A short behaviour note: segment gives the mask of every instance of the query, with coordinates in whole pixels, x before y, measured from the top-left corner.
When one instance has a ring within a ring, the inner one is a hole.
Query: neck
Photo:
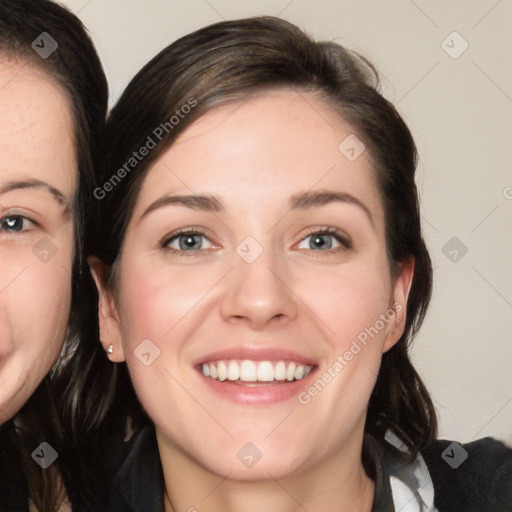
[[[336,454],[323,461],[321,465],[297,471],[288,477],[275,479],[268,470],[268,479],[253,481],[243,481],[230,479],[228,475],[221,476],[198,464],[187,455],[162,440],[157,432],[166,488],[165,493],[165,512],[217,512],[221,510],[228,512],[257,512],[278,510],[285,512],[321,511],[326,512],[347,512],[355,510],[362,512],[371,512],[375,493],[375,483],[366,475],[361,462],[361,449],[343,448]]]

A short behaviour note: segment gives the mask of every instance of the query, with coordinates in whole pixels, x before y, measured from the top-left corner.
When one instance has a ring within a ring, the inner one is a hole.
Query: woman
[[[126,489],[124,498],[138,510],[348,510],[509,510],[511,505],[512,451],[490,438],[465,447],[436,440],[436,415],[429,395],[406,352],[426,313],[431,293],[432,267],[422,236],[415,182],[416,150],[410,132],[392,105],[379,94],[377,73],[366,60],[334,43],[317,43],[284,20],[266,17],[217,23],[182,38],[155,57],[135,76],[112,111],[107,127],[103,181],[94,192],[100,208],[96,254],[89,262],[98,288],[101,341],[112,362],[126,362],[141,408],[135,403],[127,430],[126,461],[116,477]],[[146,412],[156,427],[153,437]]]
[[[79,415],[75,397],[68,394],[71,374],[77,387],[82,383],[76,369],[98,356],[84,344],[78,344],[78,333],[84,327],[84,261],[82,256],[84,217],[89,208],[100,139],[103,130],[107,104],[107,84],[98,56],[81,22],[66,9],[46,0],[0,0],[0,368],[0,510],[30,510],[53,511],[63,508],[73,486],[71,481],[66,493],[61,481],[78,461],[67,451],[77,439],[76,422],[86,431],[92,421],[85,414],[86,402]],[[65,366],[72,359],[74,367]]]

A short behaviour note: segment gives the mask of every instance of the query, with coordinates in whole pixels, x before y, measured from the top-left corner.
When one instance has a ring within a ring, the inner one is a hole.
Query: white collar
[[[434,493],[433,484],[428,469],[422,456],[419,452],[414,461],[402,470],[408,474],[411,480],[415,482],[415,486],[423,503],[423,507],[420,507],[416,498],[410,488],[400,479],[396,476],[392,475],[389,477],[395,511],[400,512],[439,512],[434,503]],[[387,430],[385,437],[386,441],[401,451],[408,453],[408,449],[391,430]]]

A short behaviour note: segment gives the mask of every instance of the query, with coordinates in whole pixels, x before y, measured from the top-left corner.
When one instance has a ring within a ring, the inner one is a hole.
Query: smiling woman
[[[467,483],[475,478],[472,462],[459,471],[455,482],[440,454],[446,446],[437,438],[436,414],[429,394],[409,359],[408,345],[420,326],[429,304],[432,282],[431,261],[422,237],[415,180],[416,150],[410,132],[394,107],[378,93],[378,74],[364,58],[334,43],[317,43],[293,25],[277,18],[264,17],[218,23],[183,37],[160,53],[134,77],[114,108],[107,124],[103,180],[108,180],[159,125],[192,96],[198,105],[100,203],[95,256],[88,259],[99,291],[100,337],[113,363],[126,363],[138,399],[131,406],[126,459],[116,477],[128,491],[114,498],[153,511],[198,510],[202,511],[389,511],[408,503],[406,511],[507,510],[512,500],[507,488],[512,470],[511,451],[495,441],[478,442],[475,449],[496,454],[492,462],[480,456],[482,494],[466,493]],[[498,494],[486,492],[492,479]]]
[[[75,407],[69,407],[67,388],[73,370],[65,364],[71,360],[78,362],[88,358],[87,346],[78,343],[78,333],[84,321],[83,286],[85,274],[82,257],[84,214],[92,187],[99,140],[105,120],[107,97],[106,80],[93,46],[80,21],[64,8],[45,0],[0,0],[0,510],[52,512],[69,508],[71,482],[67,480],[70,458],[76,463],[69,449],[77,433],[68,427],[79,421]]]

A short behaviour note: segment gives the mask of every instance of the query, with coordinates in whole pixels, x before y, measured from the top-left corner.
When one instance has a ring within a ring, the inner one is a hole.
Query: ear
[[[391,329],[388,331],[383,348],[383,352],[387,351],[397,343],[404,331],[406,320],[407,303],[414,273],[414,258],[411,257],[400,264],[399,273],[396,277],[393,286],[393,302],[389,307],[396,313],[390,323]]]
[[[87,259],[90,270],[98,291],[98,310],[100,334],[100,339],[105,351],[110,344],[114,347],[112,353],[107,355],[112,362],[123,362],[125,359],[123,347],[121,339],[121,333],[118,313],[112,290],[110,290],[105,281],[106,267],[104,263],[96,257],[92,256]]]

